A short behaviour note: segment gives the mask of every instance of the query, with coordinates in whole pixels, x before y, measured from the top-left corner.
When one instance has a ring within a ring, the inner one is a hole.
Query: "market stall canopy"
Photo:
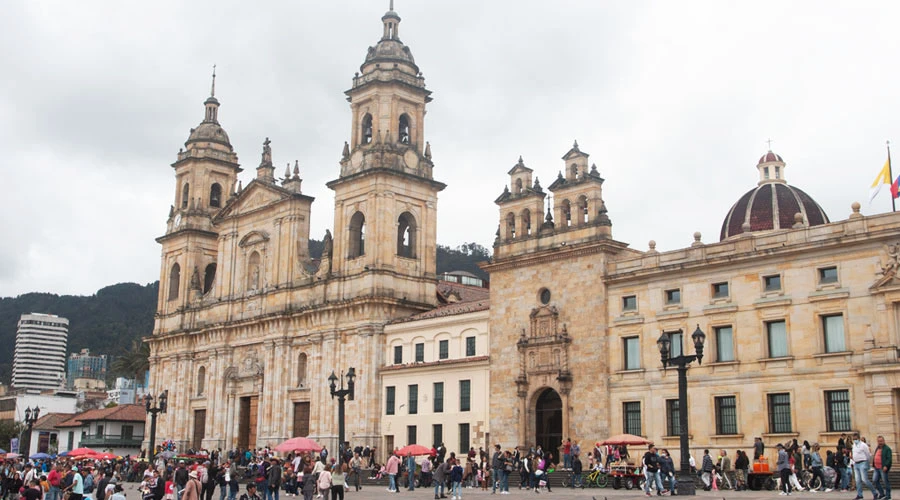
[[[322,450],[322,446],[313,440],[305,437],[295,437],[284,442],[275,447],[275,450],[284,453],[288,453],[296,451],[317,452]]]
[[[642,437],[630,434],[620,434],[611,437],[601,442],[600,445],[646,445],[653,444],[653,441]]]

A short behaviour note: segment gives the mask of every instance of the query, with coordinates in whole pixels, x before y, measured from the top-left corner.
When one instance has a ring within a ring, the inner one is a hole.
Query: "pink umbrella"
[[[412,444],[403,447],[397,450],[395,454],[399,456],[413,455],[414,456],[427,455],[431,455],[431,449],[421,445],[417,444]]]
[[[305,437],[295,437],[284,442],[275,447],[275,450],[284,453],[288,453],[296,451],[312,451],[317,452],[322,450],[322,446],[313,440]]]

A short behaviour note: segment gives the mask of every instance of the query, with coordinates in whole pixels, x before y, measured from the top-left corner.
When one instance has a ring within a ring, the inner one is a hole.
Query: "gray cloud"
[[[439,243],[492,242],[499,216],[493,200],[507,181],[506,172],[520,154],[547,186],[561,166],[560,157],[576,138],[606,179],[604,194],[614,225],[613,236],[642,250],[651,238],[664,250],[687,246],[698,229],[706,241],[716,241],[722,218],[736,198],[756,184],[755,163],[772,137],[774,149],[788,161],[787,179],[815,197],[834,220],[846,217],[851,201],[862,201],[866,214],[890,209],[886,194],[867,207],[867,188],[884,161],[884,140],[896,135],[897,42],[891,22],[900,12],[896,3],[796,2],[593,2],[397,0],[401,37],[411,48],[433,94],[425,131],[435,153],[436,177],[449,185],[439,200]],[[244,183],[252,177],[264,136],[271,137],[277,163],[300,161],[305,190],[317,198],[312,218],[313,237],[332,225],[333,196],[323,184],[337,175],[341,146],[350,134],[346,91],[369,46],[377,42],[386,1],[343,0],[324,2],[157,2],[150,4],[87,2],[10,2],[0,8],[0,61],[0,165],[4,174],[0,296],[35,290],[87,294],[101,286],[120,281],[150,282],[159,277],[159,246],[152,240],[161,233],[175,190],[170,162],[202,115],[212,63],[218,64],[217,95],[222,103],[220,117],[245,167]]]

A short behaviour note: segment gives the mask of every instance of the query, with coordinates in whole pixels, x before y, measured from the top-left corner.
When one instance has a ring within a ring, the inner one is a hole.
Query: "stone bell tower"
[[[184,149],[180,149],[172,166],[175,171],[175,195],[167,223],[166,234],[156,239],[162,246],[162,264],[157,312],[161,314],[174,313],[209,292],[215,282],[217,266],[218,236],[213,225],[213,218],[225,205],[235,188],[238,173],[242,170],[227,134],[218,121],[219,102],[215,96],[215,70],[212,76],[211,93],[204,103],[205,114],[201,123],[191,130]]]
[[[346,93],[351,109],[351,140],[344,145],[339,178],[328,183],[328,187],[335,191],[335,213],[332,269],[335,277],[359,284],[345,288],[355,294],[383,294],[414,303],[430,305],[435,301],[436,215],[437,194],[446,186],[434,180],[430,146],[424,137],[424,119],[431,92],[425,88],[424,79],[409,49],[399,38],[400,16],[391,9],[382,17],[383,33],[377,44],[369,48],[365,60]]]

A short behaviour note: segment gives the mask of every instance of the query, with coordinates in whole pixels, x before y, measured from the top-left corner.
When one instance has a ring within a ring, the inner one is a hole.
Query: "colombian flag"
[[[900,196],[900,176],[898,176],[893,182],[890,189],[893,198],[896,199]]]

